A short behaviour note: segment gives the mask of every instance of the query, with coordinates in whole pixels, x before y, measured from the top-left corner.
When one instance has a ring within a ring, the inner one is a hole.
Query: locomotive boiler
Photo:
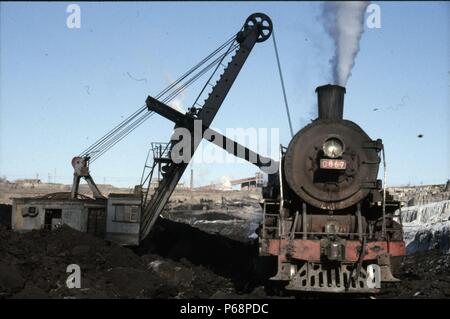
[[[281,147],[281,156],[278,173],[269,175],[267,186],[263,188],[263,207],[264,215],[260,236],[260,254],[264,256],[276,256],[278,260],[277,274],[270,279],[285,284],[285,289],[296,291],[325,292],[377,293],[383,282],[399,281],[394,277],[396,266],[405,252],[401,222],[393,215],[400,203],[390,200],[378,176],[380,165],[385,156],[381,139],[372,140],[355,122],[343,119],[343,112],[345,88],[337,85],[324,85],[316,89],[318,100],[318,118],[298,132],[292,139],[287,148]]]

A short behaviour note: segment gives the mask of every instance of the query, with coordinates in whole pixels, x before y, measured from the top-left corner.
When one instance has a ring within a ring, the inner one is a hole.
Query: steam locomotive
[[[345,88],[337,85],[325,85],[317,88],[318,104],[318,118],[298,132],[292,139],[287,148],[282,147],[278,173],[269,175],[267,186],[263,187],[263,199],[262,204],[264,215],[260,231],[259,248],[261,256],[276,256],[278,265],[276,275],[269,279],[283,284],[286,290],[316,292],[378,293],[383,282],[397,282],[394,276],[401,257],[406,254],[401,222],[393,213],[400,207],[398,202],[392,200],[383,187],[381,180],[377,179],[381,162],[385,158],[381,139],[373,140],[354,122],[343,119],[343,112]]]

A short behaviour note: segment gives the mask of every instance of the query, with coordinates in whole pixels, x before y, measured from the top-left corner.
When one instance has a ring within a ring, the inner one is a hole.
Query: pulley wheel
[[[254,13],[248,17],[245,23],[245,27],[252,27],[256,26],[258,29],[258,35],[257,42],[262,42],[268,39],[270,36],[272,32],[273,26],[271,19],[265,14],[261,13]]]

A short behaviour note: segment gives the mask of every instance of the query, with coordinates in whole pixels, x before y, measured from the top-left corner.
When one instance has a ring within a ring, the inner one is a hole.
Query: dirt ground
[[[161,218],[149,237],[137,248],[126,248],[65,226],[53,231],[33,231],[26,233],[12,232],[9,228],[10,221],[4,217],[0,222],[0,298],[267,298],[280,297],[268,293],[264,286],[274,264],[274,260],[262,260],[257,258],[257,246],[255,240],[235,240],[215,231],[207,232],[198,227]],[[399,284],[386,285],[380,295],[363,297],[382,298],[450,298],[450,256],[436,251],[429,251],[405,257],[398,277],[402,280]],[[81,289],[68,289],[65,282],[69,275],[66,271],[69,264],[78,264],[81,269]],[[1,211],[8,211],[6,205]]]

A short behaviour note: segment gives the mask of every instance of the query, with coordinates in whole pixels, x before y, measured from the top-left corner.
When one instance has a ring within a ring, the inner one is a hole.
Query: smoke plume
[[[326,2],[322,4],[322,16],[326,30],[333,40],[335,49],[334,55],[330,62],[332,69],[332,73],[334,84],[345,86],[351,74],[351,71],[355,63],[356,56],[359,51],[359,43],[364,30],[364,15],[370,1],[338,1],[334,2]]]
[[[169,106],[182,113],[185,113],[186,111],[184,108],[184,101],[186,97],[187,91],[185,90],[179,93],[173,100],[168,103],[168,107]],[[165,75],[166,81],[168,85],[173,83],[174,81],[170,75],[171,74],[166,73]],[[179,84],[175,86],[175,89],[179,89],[180,85]]]

